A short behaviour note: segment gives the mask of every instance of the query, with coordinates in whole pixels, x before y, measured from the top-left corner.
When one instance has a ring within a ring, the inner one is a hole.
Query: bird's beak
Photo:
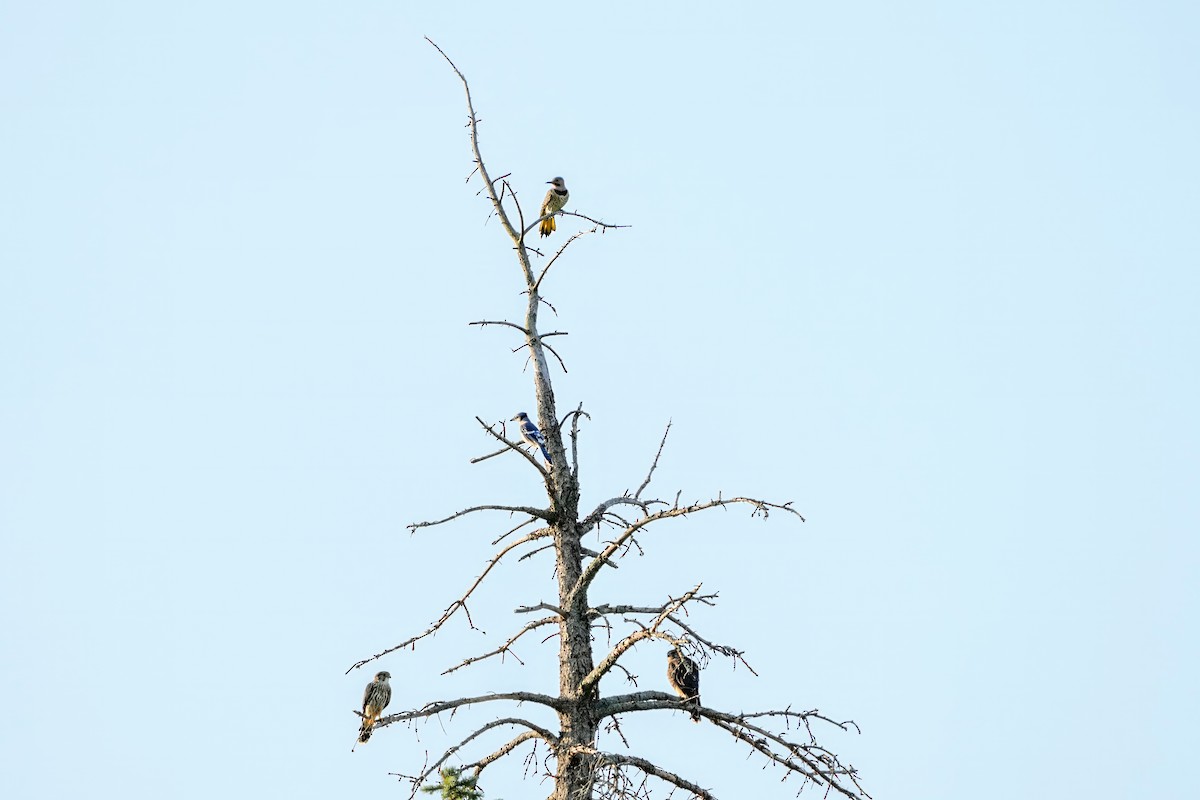
[[[510,417],[510,421],[515,421],[519,419],[519,416],[515,416],[511,418]]]

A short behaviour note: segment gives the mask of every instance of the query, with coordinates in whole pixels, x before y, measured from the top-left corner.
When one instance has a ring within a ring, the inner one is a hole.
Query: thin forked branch
[[[469,743],[490,730],[507,725],[521,725],[528,729],[492,753],[475,762],[463,764],[461,768],[464,771],[473,769],[476,777],[487,766],[508,753],[524,742],[533,739],[540,739],[552,745],[557,738],[549,731],[527,720],[509,717],[492,721],[475,730],[457,744],[447,749],[440,758],[429,764],[416,776],[405,776],[412,784],[411,800],[425,781],[437,772],[450,759]]]
[[[586,692],[588,688],[594,685],[616,664],[620,657],[638,642],[652,638],[672,638],[658,632],[659,628],[672,613],[682,608],[697,595],[701,585],[698,585],[679,598],[670,600],[649,625],[625,636],[593,670],[582,680],[580,686],[581,692]]]
[[[519,631],[495,649],[481,655],[467,658],[458,664],[445,670],[441,674],[446,675],[473,664],[499,655],[510,654],[520,663],[525,664],[511,648],[513,644],[528,632],[542,626],[559,622],[560,616],[550,616],[528,623]]]
[[[630,755],[596,751],[597,759],[597,771],[606,767],[619,769],[626,766],[635,768],[645,774],[653,777],[673,786],[691,793],[695,797],[701,800],[717,800],[716,796],[698,785],[643,758]],[[623,796],[629,792],[618,789],[624,793],[617,796]],[[616,776],[612,776],[609,780],[615,782]],[[649,798],[649,791],[644,796]]]
[[[512,506],[491,504],[477,506],[465,509],[438,520],[413,523],[406,526],[410,531],[414,532],[418,529],[440,525],[470,514],[483,511],[496,511],[527,514],[532,518],[537,518],[546,521],[551,520],[547,510],[524,506]]]
[[[492,204],[497,215],[506,231],[514,241],[519,241],[521,237],[511,223],[495,188],[494,181],[489,177],[478,146],[477,117],[474,111],[469,85],[465,76],[443,50],[428,37],[424,38],[439,52],[451,67],[462,83],[466,96],[468,111],[470,138],[476,166],[479,171]]]
[[[856,800],[870,797],[857,782],[857,771],[853,766],[843,765],[833,753],[817,743],[809,722],[814,719],[826,722],[844,731],[858,730],[854,721],[836,722],[814,711],[804,712],[778,711],[731,714],[707,707],[699,706],[659,691],[644,691],[605,698],[599,703],[598,715],[604,717],[639,711],[662,710],[679,710],[694,711],[788,772]],[[784,733],[770,730],[750,721],[764,716],[781,717],[803,726],[810,739],[809,743],[794,742]]]
[[[767,517],[771,509],[781,510],[792,514],[804,521],[803,516],[790,507],[790,503],[777,504],[749,497],[724,498],[720,496],[713,500],[698,502],[688,506],[676,506],[647,515],[631,524],[601,552],[600,557],[592,561],[586,566],[571,593],[572,598],[589,586],[605,560],[610,558],[630,540],[636,532],[655,522],[665,519],[686,516],[693,513],[736,504],[748,504],[754,507],[752,515]]]
[[[386,655],[415,645],[419,641],[433,635],[461,609],[465,613],[470,628],[475,629],[468,606],[467,601],[501,559],[517,547],[548,535],[544,528],[520,538],[506,546],[488,561],[480,575],[473,581],[464,594],[449,605],[438,619],[423,632],[366,659],[360,660],[347,669],[346,674]]]

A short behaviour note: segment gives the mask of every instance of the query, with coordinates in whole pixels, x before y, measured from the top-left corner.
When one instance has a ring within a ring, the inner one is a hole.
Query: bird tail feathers
[[[540,236],[547,237],[556,230],[556,226],[555,217],[552,215],[540,223]]]
[[[372,733],[372,729],[375,721],[375,717],[369,716],[364,716],[359,732],[358,743],[366,743],[370,738]]]

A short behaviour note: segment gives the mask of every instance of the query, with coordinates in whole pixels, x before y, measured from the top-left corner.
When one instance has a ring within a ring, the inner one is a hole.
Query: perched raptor
[[[667,677],[672,688],[682,699],[693,701],[695,707],[689,711],[694,722],[700,722],[700,715],[698,710],[700,706],[699,685],[699,668],[695,661],[682,654],[678,647],[674,647],[667,655],[668,663]]]
[[[386,671],[378,672],[373,681],[367,685],[364,693],[362,709],[363,717],[359,735],[358,742],[363,743],[367,742],[371,735],[373,726],[378,720],[391,700],[390,673]]]

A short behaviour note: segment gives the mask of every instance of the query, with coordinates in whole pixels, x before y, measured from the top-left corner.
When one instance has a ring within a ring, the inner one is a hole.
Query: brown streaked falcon
[[[698,709],[700,705],[699,686],[699,668],[696,662],[684,655],[677,646],[668,652],[668,664],[667,677],[672,688],[682,699],[693,701],[695,706],[690,712],[693,722],[700,722],[700,715]]]
[[[363,743],[367,742],[371,735],[373,726],[378,720],[389,703],[391,698],[391,688],[388,682],[391,676],[386,670],[377,673],[374,680],[367,685],[364,694],[362,710],[363,717],[358,742]]]

